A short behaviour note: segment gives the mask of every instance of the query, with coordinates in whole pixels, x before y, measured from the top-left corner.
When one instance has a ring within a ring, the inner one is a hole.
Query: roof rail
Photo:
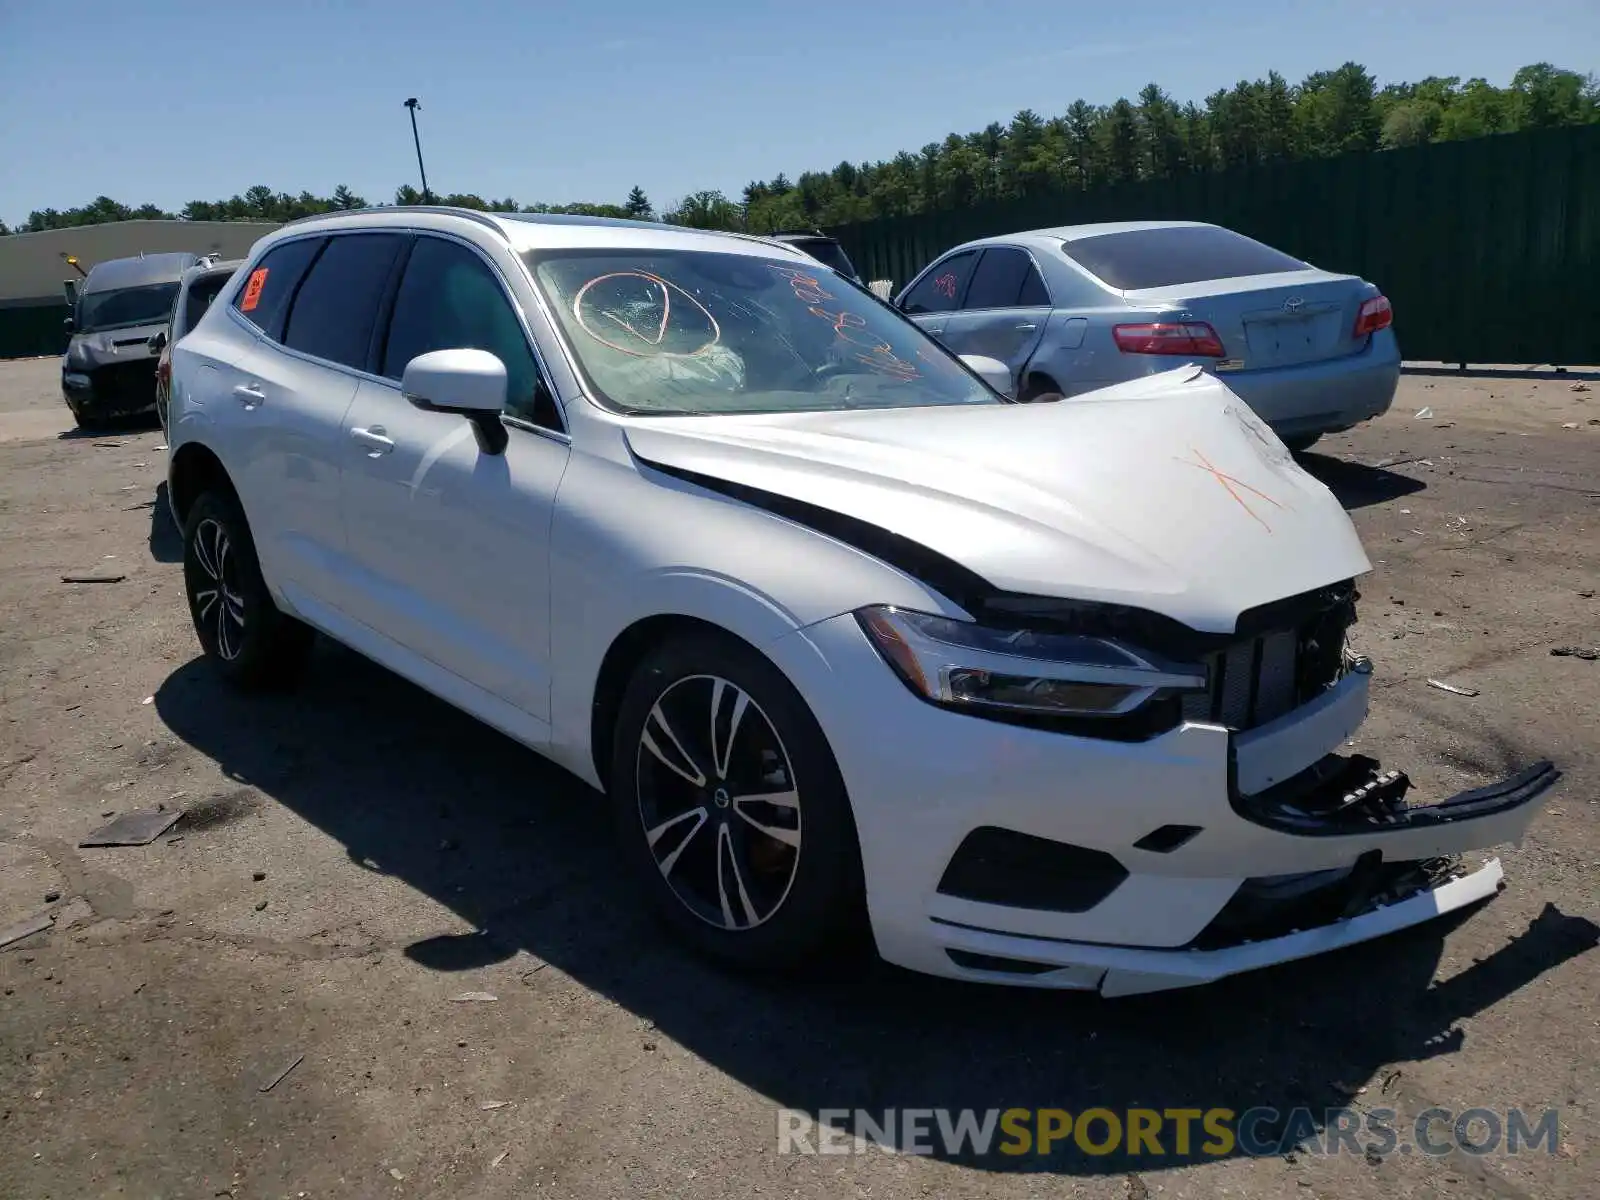
[[[353,209],[338,209],[297,218],[284,223],[283,227],[342,216],[378,213],[425,213],[466,217],[499,231],[501,227],[489,213],[479,210],[440,205],[382,205]]]

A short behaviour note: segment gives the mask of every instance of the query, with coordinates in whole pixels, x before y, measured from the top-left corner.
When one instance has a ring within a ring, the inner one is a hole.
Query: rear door
[[[236,316],[257,326],[260,335],[237,364],[224,389],[224,402],[236,406],[235,423],[243,434],[230,461],[241,465],[239,487],[267,576],[295,608],[317,601],[338,605],[347,594],[346,545],[338,513],[343,421],[368,360],[378,304],[406,235],[361,232],[287,243],[268,253],[247,277],[234,302]]]
[[[1050,297],[1036,265],[1026,251],[1016,247],[992,246],[985,248],[973,272],[959,310],[950,314],[942,341],[957,354],[986,356],[1004,362],[1011,368],[1014,394],[1022,371],[1037,348],[1050,315]]]
[[[378,359],[378,378],[364,379],[343,424],[341,508],[352,561],[353,616],[406,649],[543,722],[549,718],[549,534],[556,490],[570,455],[561,417],[504,278],[486,256],[463,240],[419,234],[403,271]],[[507,368],[509,444],[499,456],[481,452],[468,421],[459,415],[418,410],[402,397],[400,384],[406,364],[421,353],[452,348],[478,348],[494,353]]]

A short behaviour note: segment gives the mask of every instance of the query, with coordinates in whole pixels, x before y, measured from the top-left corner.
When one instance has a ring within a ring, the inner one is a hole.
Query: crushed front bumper
[[[1469,872],[1447,858],[1411,859],[1421,849],[1478,847],[1520,841],[1543,796],[1561,777],[1552,764],[1542,761],[1498,783],[1458,794],[1434,805],[1404,806],[1399,774],[1372,771],[1370,779],[1349,789],[1306,788],[1292,801],[1283,793],[1266,805],[1250,797],[1254,812],[1295,828],[1296,836],[1334,839],[1344,849],[1353,835],[1365,846],[1349,867],[1245,880],[1216,918],[1184,948],[1158,949],[1051,941],[942,922],[940,940],[949,958],[969,976],[1037,987],[1095,989],[1108,998],[1192,986],[1257,968],[1288,962],[1355,944],[1431,920],[1496,894],[1504,874],[1498,857]],[[1344,764],[1322,767],[1331,783],[1347,783]],[[1398,861],[1385,861],[1385,848],[1399,855]]]
[[[1367,714],[1369,676],[1353,670],[1311,702],[1244,733],[1196,720],[1141,741],[1112,741],[995,722],[950,712],[917,700],[881,662],[853,619],[825,621],[768,647],[822,724],[846,782],[859,837],[872,931],[882,958],[905,968],[959,979],[1126,994],[1192,985],[1360,942],[1463,907],[1496,891],[1502,872],[1493,862],[1468,875],[1444,859],[1520,840],[1560,774],[1548,763],[1433,805],[1406,802],[1407,781],[1367,760],[1336,755]]]

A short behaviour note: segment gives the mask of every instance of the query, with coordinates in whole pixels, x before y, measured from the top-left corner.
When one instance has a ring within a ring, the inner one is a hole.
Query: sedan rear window
[[[1307,270],[1308,264],[1233,231],[1213,226],[1181,226],[1125,231],[1072,240],[1063,244],[1063,253],[1110,286],[1119,290],[1135,290],[1257,275]]]

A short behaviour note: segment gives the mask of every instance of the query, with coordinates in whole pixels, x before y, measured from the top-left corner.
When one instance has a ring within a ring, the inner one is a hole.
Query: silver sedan
[[[1042,229],[968,242],[945,253],[914,279],[894,303],[955,353],[999,359],[1011,369],[1013,394],[1032,401],[1053,394],[1069,396],[1163,371],[1190,359],[1219,376],[1293,448],[1304,449],[1325,433],[1346,429],[1388,411],[1397,385],[1401,363],[1388,301],[1376,286],[1358,277],[1328,272],[1230,230],[1210,224],[1171,221],[1106,223]]]

